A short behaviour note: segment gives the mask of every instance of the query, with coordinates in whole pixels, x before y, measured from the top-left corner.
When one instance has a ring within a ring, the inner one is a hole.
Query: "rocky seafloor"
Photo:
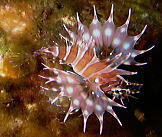
[[[162,70],[162,46],[162,36],[162,2],[159,0],[1,0],[0,3],[0,137],[91,137],[89,136],[99,137],[99,123],[96,117],[93,115],[89,118],[86,133],[83,133],[83,119],[81,113],[79,112],[71,114],[71,115],[66,123],[63,122],[64,117],[69,106],[69,101],[65,98],[61,99],[57,104],[53,105],[50,104],[49,98],[54,98],[52,94],[44,91],[39,87],[43,84],[43,80],[37,76],[43,74],[41,62],[44,61],[36,51],[43,47],[53,46],[55,42],[60,42],[59,33],[66,34],[62,24],[66,24],[71,29],[75,30],[76,26],[76,12],[79,12],[80,18],[84,24],[90,24],[93,17],[93,5],[96,5],[98,16],[101,22],[105,21],[109,15],[111,5],[113,2],[115,6],[114,15],[115,24],[119,26],[123,24],[127,17],[129,7],[133,10],[128,32],[131,35],[136,35],[141,31],[145,24],[148,24],[148,28],[138,43],[138,49],[146,49],[156,44],[155,48],[136,59],[142,62],[148,62],[147,65],[139,67],[133,67],[130,69],[139,71],[138,75],[128,79],[133,82],[143,83],[143,87],[139,90],[141,91],[137,96],[138,99],[132,99],[125,101],[127,109],[122,109],[116,108],[115,110],[123,124],[122,128],[111,115],[105,113],[104,120],[104,127],[102,136],[109,137],[162,137],[162,113],[160,104],[162,95]],[[57,64],[52,64],[50,59],[46,60],[46,64],[62,69],[68,69],[66,66]]]

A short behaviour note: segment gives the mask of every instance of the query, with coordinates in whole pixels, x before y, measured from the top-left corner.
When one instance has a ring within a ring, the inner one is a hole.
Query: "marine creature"
[[[48,70],[52,72],[52,75],[48,77],[44,76],[39,76],[47,80],[45,84],[55,83],[55,86],[50,89],[44,87],[44,89],[50,90],[54,92],[58,92],[58,96],[51,102],[51,104],[55,103],[59,98],[64,96],[69,98],[71,102],[69,109],[65,117],[64,122],[66,121],[69,115],[73,110],[77,109],[81,109],[83,115],[84,121],[84,126],[83,130],[86,131],[86,124],[89,116],[93,113],[96,115],[100,123],[100,134],[102,134],[103,126],[103,116],[106,111],[115,117],[119,124],[122,125],[119,119],[113,110],[113,107],[119,107],[126,108],[122,100],[125,98],[125,95],[129,96],[131,94],[130,90],[122,88],[125,85],[129,85],[129,82],[122,77],[124,75],[133,75],[138,72],[132,72],[117,68],[122,64],[127,65],[142,65],[146,63],[139,63],[134,60],[135,57],[152,49],[153,47],[146,50],[137,50],[133,48],[136,42],[141,36],[145,32],[147,25],[144,28],[141,33],[135,36],[128,36],[127,31],[130,20],[131,12],[130,8],[128,17],[126,21],[122,26],[118,27],[115,26],[113,20],[113,10],[114,6],[112,5],[110,15],[107,21],[103,23],[99,22],[96,11],[95,6],[93,6],[94,10],[94,17],[92,22],[89,27],[82,24],[77,13],[77,26],[78,24],[77,33],[70,30],[64,25],[65,29],[69,35],[69,38],[60,35],[65,41],[61,46],[57,45],[46,48],[41,49],[41,52],[51,55],[59,60],[60,64],[65,64],[70,66],[73,71],[65,71],[58,69],[49,67],[42,63],[44,66],[44,70]],[[108,49],[108,52],[105,59],[100,59],[97,54],[98,52],[101,53],[103,48]],[[121,103],[117,102],[118,99],[121,100]],[[112,98],[108,96],[111,94]]]

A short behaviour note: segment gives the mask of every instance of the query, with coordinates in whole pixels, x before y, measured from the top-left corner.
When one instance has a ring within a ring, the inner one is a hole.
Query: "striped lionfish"
[[[137,40],[139,39],[146,29],[147,25],[144,28],[141,33],[135,36],[128,36],[127,31],[130,20],[131,13],[131,9],[129,9],[129,14],[127,19],[125,23],[120,27],[116,27],[113,21],[113,3],[112,5],[110,15],[107,21],[103,23],[99,22],[96,11],[95,6],[93,6],[94,10],[94,17],[92,22],[89,27],[82,24],[77,13],[77,26],[78,24],[77,33],[70,30],[64,25],[65,29],[69,35],[69,38],[65,37],[61,35],[61,38],[64,38],[65,42],[60,46],[56,45],[48,48],[41,49],[41,51],[48,54],[52,54],[53,58],[58,58],[60,63],[70,65],[74,72],[69,71],[65,71],[58,69],[49,67],[44,64],[44,69],[51,71],[54,75],[49,77],[39,76],[47,80],[45,83],[46,84],[53,82],[57,85],[58,88],[53,87],[50,91],[58,92],[58,96],[50,103],[54,104],[59,98],[65,96],[69,98],[71,102],[69,109],[65,117],[64,122],[66,121],[69,115],[73,110],[77,109],[81,109],[83,115],[84,121],[84,127],[83,129],[85,133],[87,120],[89,116],[93,113],[96,115],[100,123],[100,134],[102,134],[103,124],[103,116],[106,110],[108,112],[116,118],[120,125],[122,125],[119,119],[113,110],[113,106],[119,107],[126,108],[123,103],[117,103],[116,99],[124,99],[123,92],[128,95],[132,93],[128,90],[122,90],[122,84],[129,84],[121,75],[133,75],[137,73],[117,68],[122,64],[127,65],[142,65],[146,63],[138,63],[133,59],[140,54],[144,53],[151,49],[145,50],[137,50],[133,48]],[[108,54],[106,59],[100,59],[97,55],[97,50],[103,50],[101,49],[106,48],[111,51]],[[110,93],[114,98],[109,97]]]

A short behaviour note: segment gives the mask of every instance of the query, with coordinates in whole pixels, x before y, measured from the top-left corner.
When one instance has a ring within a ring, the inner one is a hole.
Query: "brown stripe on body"
[[[84,55],[74,68],[77,72],[83,71],[81,70],[84,69],[87,64],[91,61],[94,56],[94,50],[91,48],[89,48],[85,53]]]
[[[106,71],[101,74],[100,73],[100,77],[105,78],[111,78],[116,76],[120,73],[117,73],[114,69],[114,71],[107,73],[106,72]]]
[[[66,53],[66,45],[63,45],[59,47],[59,53],[58,57],[59,59],[63,59],[65,57]]]
[[[76,45],[72,46],[69,54],[67,57],[67,60],[66,58],[65,63],[71,63],[76,59],[78,51],[78,47],[79,46]]]
[[[94,78],[98,78],[96,77],[103,79],[108,80],[112,78],[116,78],[114,77],[119,78],[116,76],[122,75],[120,74],[125,74],[125,75],[130,73],[132,72],[127,71],[115,70],[108,72],[106,71],[108,70],[104,70],[101,74],[97,74],[97,73],[92,76],[89,80],[93,81],[94,80],[96,79]]]
[[[97,74],[94,73],[96,73],[100,74],[106,72],[104,71],[108,72],[112,70],[113,69],[113,65],[116,65],[116,60],[122,55],[117,55],[117,56],[110,60],[106,59],[105,60],[101,60],[100,62],[95,63],[91,65],[85,70],[84,71],[83,75],[81,75],[89,79],[90,77],[94,77],[92,76]]]
[[[107,73],[106,70],[101,74],[95,74],[88,80],[93,81],[97,78],[99,78],[99,82],[100,81],[99,83],[105,83],[106,82],[110,80],[108,79],[110,79],[117,76],[119,74],[115,71],[114,71]]]
[[[98,62],[91,65],[83,72],[82,76],[86,78],[87,78],[92,74],[97,72],[105,68],[106,66],[107,68],[108,63],[104,60],[99,62]]]

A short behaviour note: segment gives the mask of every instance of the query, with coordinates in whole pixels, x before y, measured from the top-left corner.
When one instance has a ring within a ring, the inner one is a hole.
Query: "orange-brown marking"
[[[59,47],[59,53],[58,57],[59,59],[63,59],[65,57],[66,53],[66,45],[63,45]]]
[[[105,61],[101,61],[99,62],[98,62],[89,66],[84,72],[82,75],[82,76],[86,78],[92,74],[97,72],[103,69],[107,66],[107,62]]]
[[[91,61],[94,56],[94,52],[92,48],[89,48],[85,53],[83,57],[82,58],[75,67],[75,71],[76,69],[78,73],[79,72],[83,69],[84,69],[85,66]]]
[[[65,62],[66,63],[71,63],[76,59],[78,51],[78,47],[79,46],[75,45],[71,47],[71,50]]]
[[[113,71],[108,73],[107,72],[106,70],[101,73],[103,74],[95,74],[88,80],[93,81],[97,78],[101,79],[100,80],[100,83],[106,83],[104,82],[109,81],[110,78],[116,77],[117,74],[119,74],[115,72],[117,71]]]

